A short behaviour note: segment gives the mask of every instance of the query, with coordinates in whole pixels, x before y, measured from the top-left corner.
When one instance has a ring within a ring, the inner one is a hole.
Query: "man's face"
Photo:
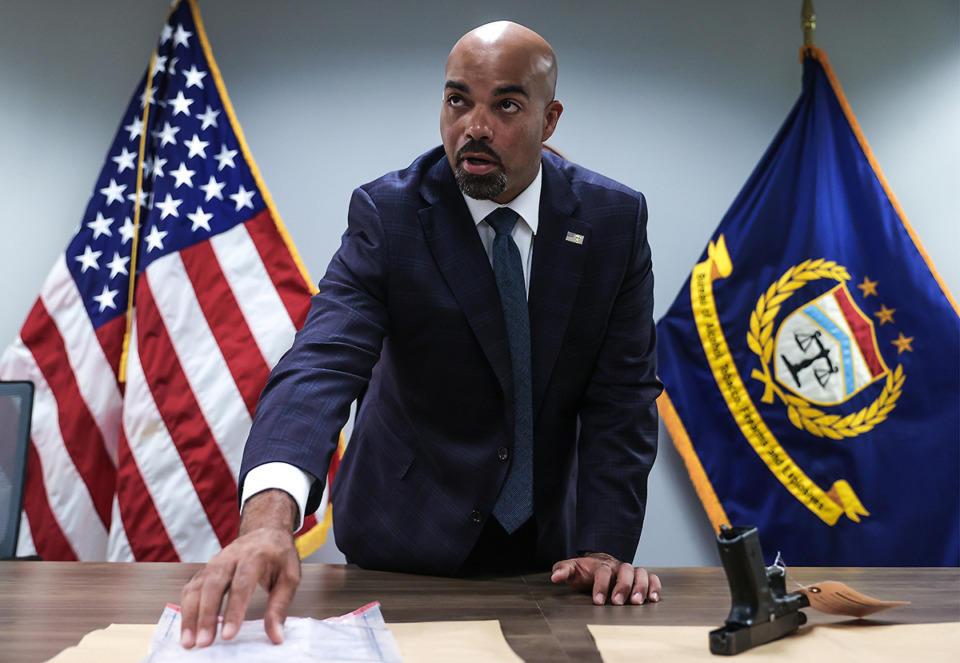
[[[552,84],[548,81],[543,60],[539,55],[509,44],[462,40],[454,49],[447,62],[446,79],[440,123],[442,139],[446,155],[462,191],[471,197],[504,203],[513,199],[533,181],[539,168],[542,144],[553,132],[563,106],[552,99]]]

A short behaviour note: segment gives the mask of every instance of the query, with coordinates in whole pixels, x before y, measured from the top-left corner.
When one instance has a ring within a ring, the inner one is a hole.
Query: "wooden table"
[[[304,565],[303,580],[290,612],[294,616],[324,618],[349,612],[372,601],[379,601],[386,622],[499,619],[508,643],[525,661],[601,661],[586,624],[693,625],[719,627],[729,612],[731,597],[721,568],[656,568],[664,584],[664,597],[660,603],[637,606],[593,606],[586,595],[550,583],[547,575],[465,580],[366,571],[349,565]],[[0,566],[0,661],[14,663],[43,662],[79,640],[87,632],[116,623],[156,623],[166,603],[178,603],[181,586],[199,568],[199,564],[2,562]],[[923,623],[960,621],[960,569],[864,568],[796,568],[788,570],[788,587],[836,579],[865,594],[882,599],[911,601],[911,605],[875,615],[874,621],[885,623]],[[261,618],[266,595],[259,590],[246,617]],[[806,610],[811,623],[837,622],[845,619]]]

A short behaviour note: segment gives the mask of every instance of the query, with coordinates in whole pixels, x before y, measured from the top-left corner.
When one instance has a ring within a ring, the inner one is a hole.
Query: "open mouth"
[[[474,175],[485,175],[502,168],[499,156],[488,146],[478,141],[472,140],[462,146],[457,155],[458,166],[468,173]]]
[[[482,175],[487,174],[499,168],[501,164],[497,160],[487,155],[474,153],[467,153],[461,155],[459,159],[460,166],[467,172],[474,175]]]

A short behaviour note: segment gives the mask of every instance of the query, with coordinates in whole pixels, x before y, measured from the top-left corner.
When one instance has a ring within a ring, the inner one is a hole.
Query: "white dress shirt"
[[[504,205],[499,204],[491,200],[477,200],[464,195],[464,199],[476,225],[483,245],[492,265],[492,247],[496,232],[484,219],[497,208],[502,206],[508,207],[517,213],[520,217],[512,232],[513,238],[519,249],[523,266],[525,282],[528,296],[533,252],[533,241],[537,231],[539,218],[539,206],[542,184],[542,166],[532,183],[512,200]]]

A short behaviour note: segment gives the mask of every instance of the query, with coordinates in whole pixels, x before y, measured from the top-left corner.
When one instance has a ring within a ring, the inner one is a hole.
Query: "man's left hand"
[[[551,579],[554,583],[566,583],[578,590],[591,591],[595,605],[604,605],[608,599],[613,605],[640,604],[647,600],[653,602],[659,601],[661,594],[661,582],[656,574],[649,573],[644,569],[619,560],[605,553],[587,553],[582,557],[564,560],[556,563],[553,568]]]

